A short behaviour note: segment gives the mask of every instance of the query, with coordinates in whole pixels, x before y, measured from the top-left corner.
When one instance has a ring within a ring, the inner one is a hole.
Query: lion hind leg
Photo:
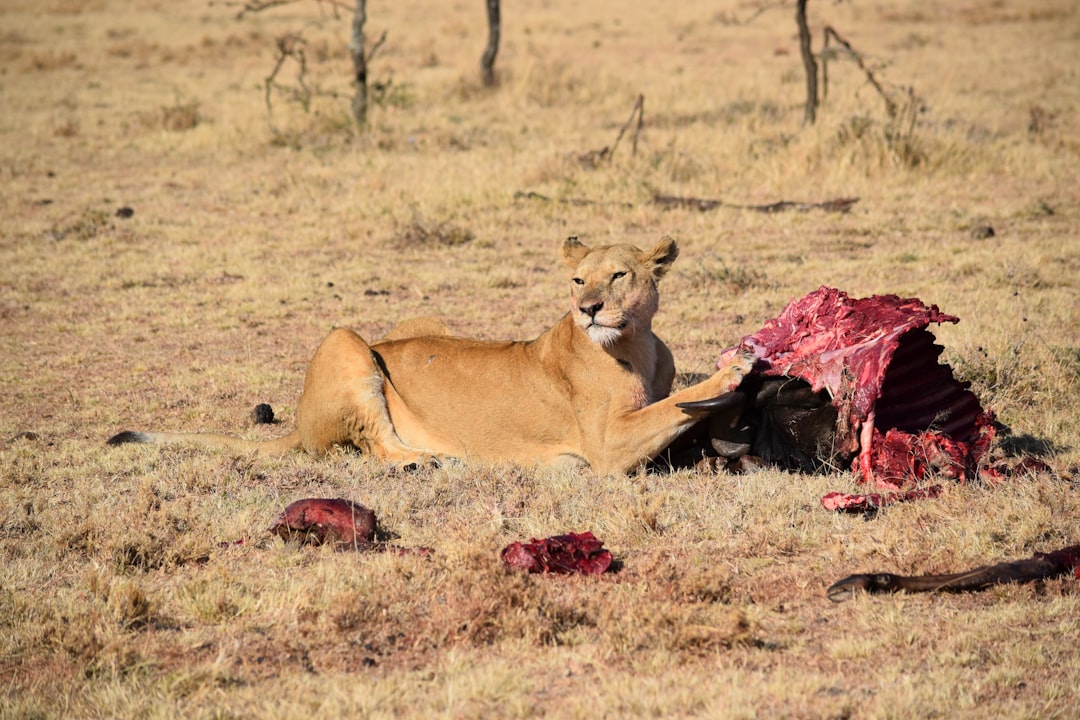
[[[309,367],[297,413],[301,445],[310,453],[320,456],[335,445],[348,445],[389,463],[401,465],[422,465],[438,462],[432,453],[408,445],[401,440],[389,416],[383,376],[370,347],[359,335],[348,329],[335,329],[321,344]]]
[[[410,446],[402,441],[390,418],[384,392],[385,384],[381,374],[376,372],[368,380],[369,388],[361,388],[354,412],[346,412],[343,424],[347,443],[370,455],[390,464],[408,466],[439,464],[439,460],[432,453]]]

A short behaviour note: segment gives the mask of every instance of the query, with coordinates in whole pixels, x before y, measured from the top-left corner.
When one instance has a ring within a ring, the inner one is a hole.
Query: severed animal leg
[[[1036,553],[1032,558],[982,567],[965,572],[953,574],[912,576],[903,576],[886,573],[858,574],[842,579],[828,588],[827,597],[836,603],[848,600],[861,590],[873,594],[903,592],[930,592],[937,591],[954,592],[977,591],[997,584],[1020,583],[1053,578],[1080,569],[1080,545],[1076,545],[1049,553]]]

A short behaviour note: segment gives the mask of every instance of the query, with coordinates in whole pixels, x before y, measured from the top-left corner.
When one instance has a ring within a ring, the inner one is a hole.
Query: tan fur
[[[586,466],[601,474],[631,471],[656,455],[702,416],[676,407],[677,403],[711,398],[735,389],[753,361],[746,354],[734,354],[723,368],[707,380],[669,396],[675,369],[669,349],[652,333],[651,322],[659,304],[656,284],[678,255],[676,243],[667,236],[647,253],[627,244],[588,248],[572,237],[563,244],[562,255],[572,271],[570,312],[534,341],[485,342],[447,336],[442,322],[425,319],[402,325],[383,340],[370,345],[350,329],[336,329],[320,344],[308,369],[297,413],[297,429],[281,439],[259,443],[216,435],[159,433],[138,434],[140,442],[193,441],[208,445],[274,454],[299,448],[318,455],[337,445],[348,445],[391,463],[413,463],[452,457],[528,464]]]

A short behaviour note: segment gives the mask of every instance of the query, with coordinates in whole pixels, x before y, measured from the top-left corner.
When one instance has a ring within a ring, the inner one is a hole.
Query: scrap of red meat
[[[346,499],[310,498],[290,503],[270,526],[269,531],[287,540],[296,539],[303,543],[318,544],[332,543],[339,547],[349,547],[368,546],[375,541],[376,519],[375,512],[364,506]]]
[[[591,532],[583,532],[555,536],[539,540],[534,538],[528,543],[514,542],[503,549],[500,554],[502,561],[511,567],[531,573],[576,573],[592,575],[599,575],[607,571],[613,560],[612,555]]]
[[[867,512],[894,503],[926,498],[932,498],[940,495],[942,488],[939,484],[914,490],[887,493],[849,494],[834,492],[826,494],[821,500],[822,505],[828,510],[840,510],[856,512]]]
[[[759,331],[742,339],[742,345],[753,350],[758,360],[756,371],[766,376],[799,378],[809,383],[815,391],[827,390],[838,413],[834,448],[839,454],[857,454],[852,464],[863,480],[890,490],[904,490],[930,472],[963,481],[973,474],[994,437],[993,414],[984,410],[967,383],[955,379],[950,366],[937,361],[943,349],[926,328],[930,323],[959,322],[957,318],[919,300],[887,295],[853,299],[840,290],[823,287],[788,305],[777,318],[767,322]]]

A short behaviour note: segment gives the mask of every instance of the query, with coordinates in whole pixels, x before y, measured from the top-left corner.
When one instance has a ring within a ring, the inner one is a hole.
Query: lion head
[[[573,269],[571,289],[571,313],[576,324],[596,343],[607,348],[624,338],[632,338],[640,332],[651,329],[651,321],[658,308],[659,300],[657,283],[678,256],[678,249],[673,238],[665,236],[647,253],[630,244],[605,245],[591,248],[581,243],[576,236],[572,236],[563,243],[562,252],[565,261]]]

